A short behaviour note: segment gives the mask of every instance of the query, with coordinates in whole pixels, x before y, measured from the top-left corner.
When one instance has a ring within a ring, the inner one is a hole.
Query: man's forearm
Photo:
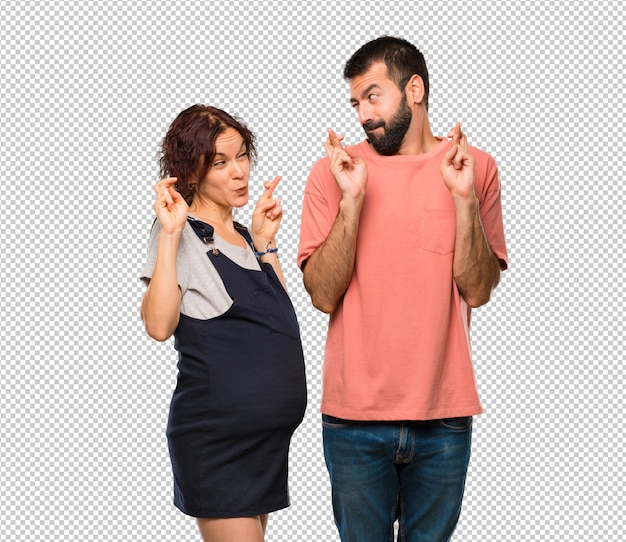
[[[470,307],[478,307],[488,302],[492,291],[497,285],[500,279],[500,267],[498,259],[493,253],[487,242],[480,218],[478,200],[474,199],[456,202],[456,213],[457,221],[455,251],[453,263],[453,273],[455,281],[461,295]]]
[[[352,278],[354,267],[361,203],[341,201],[338,214],[326,240],[308,259],[303,271],[303,279],[305,288],[310,295],[313,305],[323,312],[331,314],[337,308]]]

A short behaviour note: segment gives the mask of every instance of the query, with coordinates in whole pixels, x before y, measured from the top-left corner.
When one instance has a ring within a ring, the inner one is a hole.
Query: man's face
[[[387,68],[383,61],[372,65],[367,72],[350,80],[351,104],[358,112],[359,120],[363,127],[371,144],[380,155],[396,155],[400,149],[412,120],[412,112],[408,104],[405,92],[399,90],[395,82],[388,77]]]

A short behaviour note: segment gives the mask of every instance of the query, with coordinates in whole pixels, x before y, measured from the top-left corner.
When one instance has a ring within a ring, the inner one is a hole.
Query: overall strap
[[[240,234],[241,234],[251,247],[254,253],[255,252],[256,254],[256,249],[253,242],[252,238],[247,228],[241,224],[237,222],[234,222],[234,226]]]
[[[187,220],[190,225],[194,231],[198,236],[204,243],[209,244],[214,242],[214,228],[208,224],[188,216]]]
[[[214,228],[210,225],[188,216],[187,220],[196,234],[206,244],[210,244],[214,243]],[[234,222],[235,229],[243,236],[247,243],[251,246],[252,250],[256,253],[256,249],[253,242],[251,235],[246,227],[237,222]]]

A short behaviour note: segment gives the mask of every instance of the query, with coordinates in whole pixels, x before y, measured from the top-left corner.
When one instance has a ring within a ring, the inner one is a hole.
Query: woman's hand
[[[188,211],[189,207],[179,192],[173,187],[178,178],[172,177],[163,179],[154,186],[154,190],[157,198],[153,206],[155,211],[163,232],[168,233],[181,233],[187,220]]]
[[[282,219],[283,213],[280,199],[273,198],[273,192],[282,177],[276,176],[272,181],[268,181],[264,184],[265,190],[259,199],[252,214],[251,229],[251,234],[258,250],[263,251],[267,244],[274,241]]]

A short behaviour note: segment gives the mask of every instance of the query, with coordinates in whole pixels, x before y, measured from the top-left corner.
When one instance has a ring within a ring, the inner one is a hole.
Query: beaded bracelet
[[[256,254],[259,258],[260,257],[267,254],[274,253],[278,252],[278,248],[270,249],[269,246],[271,243],[272,242],[268,242],[268,243],[266,246],[266,250],[263,252],[261,252],[257,251]]]

